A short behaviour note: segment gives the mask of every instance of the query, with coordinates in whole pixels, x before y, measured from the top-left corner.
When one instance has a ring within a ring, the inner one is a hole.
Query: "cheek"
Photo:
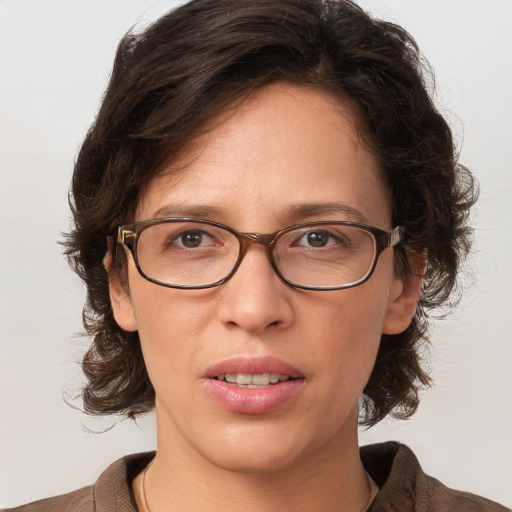
[[[144,357],[151,378],[156,377],[155,373],[171,375],[176,375],[193,366],[195,355],[201,350],[200,343],[200,334],[211,317],[211,301],[201,300],[191,300],[193,292],[161,287],[135,278],[131,287],[132,303]]]
[[[368,379],[374,364],[380,342],[387,303],[382,297],[382,293],[373,293],[371,288],[363,286],[352,289],[335,292],[330,296],[322,296],[320,301],[315,308],[304,308],[309,317],[304,326],[304,338],[309,338],[308,346],[309,358],[318,358],[319,352],[323,353],[324,365],[325,370],[322,375],[331,382],[341,381],[350,382],[357,387],[364,387]]]

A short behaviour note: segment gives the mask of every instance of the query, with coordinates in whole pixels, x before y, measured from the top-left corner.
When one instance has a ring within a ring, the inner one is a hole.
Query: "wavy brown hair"
[[[460,263],[470,247],[471,232],[467,225],[468,210],[477,197],[472,174],[458,163],[450,128],[430,98],[431,74],[412,37],[400,26],[372,18],[353,2],[341,0],[194,0],[165,15],[140,33],[131,32],[120,41],[111,78],[98,114],[85,139],[77,157],[70,196],[74,225],[67,237],[67,257],[88,288],[83,316],[85,327],[93,342],[82,363],[87,382],[82,393],[85,412],[96,414],[118,413],[133,417],[154,407],[155,394],[145,367],[137,332],[124,332],[114,320],[109,298],[108,277],[102,263],[107,249],[107,238],[118,224],[131,221],[142,189],[216,113],[270,82],[284,81],[311,87],[350,102],[357,113],[360,136],[379,163],[392,194],[392,223],[405,227],[406,243],[395,251],[396,271],[406,276],[411,270],[408,263],[411,253],[427,255],[428,260],[422,296],[413,321],[405,333],[383,336],[374,369],[364,391],[361,424],[373,425],[389,414],[402,418],[410,416],[418,406],[418,391],[431,380],[422,366],[421,348],[427,337],[428,317],[435,310],[450,304]],[[113,270],[122,281],[125,271],[124,252],[113,249]]]

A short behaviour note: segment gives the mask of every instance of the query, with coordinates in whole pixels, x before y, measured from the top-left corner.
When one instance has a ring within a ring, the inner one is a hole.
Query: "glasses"
[[[403,231],[399,226],[389,231],[359,223],[341,221],[337,222],[324,221],[295,225],[271,234],[251,233],[241,233],[225,225],[210,221],[191,218],[163,218],[143,221],[119,227],[117,241],[130,251],[140,275],[149,281],[165,287],[184,289],[201,289],[219,286],[227,281],[234,275],[249,247],[254,243],[266,247],[271,264],[282,280],[294,287],[309,290],[338,290],[357,286],[368,280],[374,271],[379,256],[386,248],[395,246],[402,241]]]

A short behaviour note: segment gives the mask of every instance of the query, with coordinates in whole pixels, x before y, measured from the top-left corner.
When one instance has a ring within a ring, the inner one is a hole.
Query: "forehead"
[[[307,211],[306,205],[338,204],[361,213],[361,218],[348,220],[364,220],[386,228],[389,220],[389,193],[376,161],[359,138],[356,117],[350,104],[318,90],[281,83],[260,88],[241,103],[226,109],[208,123],[197,138],[188,144],[174,160],[143,191],[137,211],[137,220],[172,215],[182,216],[190,213],[228,223],[239,220],[251,223],[269,222],[272,217],[286,225],[289,221],[286,217],[290,212]]]

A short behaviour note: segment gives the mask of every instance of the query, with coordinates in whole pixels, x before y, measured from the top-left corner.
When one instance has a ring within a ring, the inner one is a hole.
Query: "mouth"
[[[220,405],[233,412],[254,414],[271,412],[294,400],[302,392],[306,380],[303,374],[292,366],[280,360],[273,358],[237,358],[224,361],[211,368],[206,375],[206,388],[208,392]]]

